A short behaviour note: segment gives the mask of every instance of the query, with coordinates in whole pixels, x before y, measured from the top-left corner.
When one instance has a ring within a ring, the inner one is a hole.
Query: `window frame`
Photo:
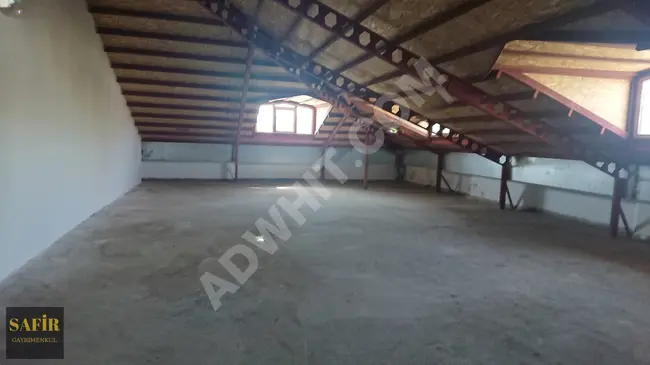
[[[643,83],[650,80],[650,69],[646,69],[636,74],[632,80],[630,89],[631,99],[630,97],[631,102],[629,106],[630,110],[628,114],[629,119],[627,125],[629,133],[628,135],[634,138],[646,139],[650,139],[650,134],[639,134],[639,132],[641,121],[641,109],[642,107],[641,98],[643,90]],[[650,109],[650,104],[646,107]],[[650,83],[648,86],[650,92]]]
[[[272,115],[273,117],[272,128],[273,132],[261,132],[257,131],[257,119],[256,121],[254,130],[254,134],[281,134],[286,135],[309,136],[313,136],[316,132],[316,108],[310,105],[297,103],[292,101],[282,100],[278,100],[273,102],[260,104],[260,108],[266,105],[270,105],[273,109]],[[282,131],[278,131],[277,126],[277,110],[289,110],[293,112],[293,132]],[[311,109],[311,132],[307,134],[298,133],[298,108],[301,107]],[[281,106],[288,104],[292,106],[292,107]]]

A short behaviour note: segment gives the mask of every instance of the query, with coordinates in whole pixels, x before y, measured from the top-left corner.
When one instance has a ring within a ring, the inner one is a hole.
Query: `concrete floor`
[[[367,192],[353,186],[330,185],[333,195],[318,212],[302,207],[308,223],[300,227],[287,218],[293,235],[273,256],[256,249],[260,268],[235,294],[227,294],[219,311],[214,312],[198,278],[205,271],[235,281],[213,260],[242,239],[238,238],[260,217],[268,217],[268,208],[283,195],[293,200],[294,191],[267,185],[221,183],[147,182],[75,229],[0,285],[0,306],[65,306],[66,364],[525,364],[650,364],[650,248],[647,244],[606,239],[606,230],[536,213],[500,212],[495,205],[453,196],[437,195],[429,189],[373,183]],[[36,364],[58,364],[62,361],[32,361]],[[4,337],[0,343],[0,359],[4,359]],[[1,364],[28,363],[7,361],[0,360]]]

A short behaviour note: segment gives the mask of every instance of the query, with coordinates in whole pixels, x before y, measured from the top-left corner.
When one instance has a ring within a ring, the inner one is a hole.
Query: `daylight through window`
[[[316,133],[327,117],[331,109],[331,105],[325,102],[306,96],[299,96],[291,98],[278,100],[268,104],[264,104],[260,106],[255,129],[257,133],[276,133],[308,135],[312,135]]]
[[[641,91],[639,101],[639,116],[637,130],[637,135],[650,135],[650,79],[647,79],[641,82]]]

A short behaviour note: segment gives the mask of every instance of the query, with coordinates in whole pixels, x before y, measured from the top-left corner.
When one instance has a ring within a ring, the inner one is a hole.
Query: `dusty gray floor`
[[[399,191],[375,184],[366,192],[355,186],[331,186],[332,196],[317,213],[302,207],[308,222],[300,228],[287,217],[293,236],[272,256],[256,249],[261,267],[237,293],[224,297],[222,309],[214,312],[200,284],[198,275],[207,268],[223,278],[233,279],[211,259],[233,246],[258,217],[268,217],[268,209],[281,195],[293,199],[294,191],[265,186],[225,183],[147,182],[77,228],[0,285],[0,306],[66,306],[66,362],[70,364],[550,364],[650,364],[650,248],[647,244],[607,240],[605,230],[533,213],[500,212],[493,205],[435,193],[430,190],[403,186]],[[0,343],[0,359],[4,359],[4,336]],[[62,363],[58,361],[32,361],[36,364]],[[31,363],[0,360],[0,364]]]

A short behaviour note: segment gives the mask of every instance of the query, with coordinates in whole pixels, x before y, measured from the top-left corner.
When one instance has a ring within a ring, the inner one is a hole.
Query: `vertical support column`
[[[325,181],[325,170],[326,172],[325,166],[326,160],[325,156],[327,151],[327,146],[323,148],[322,153],[321,163],[320,178],[321,181]]]
[[[406,168],[405,163],[405,151],[399,150],[395,150],[395,159],[396,177],[396,181],[399,182],[403,182],[405,179]]]
[[[363,178],[363,188],[367,190],[368,184],[368,179],[369,159],[369,155],[370,133],[370,128],[368,128],[366,132],[365,139],[364,144],[365,142],[364,164],[363,162],[364,167]]]
[[[617,178],[615,178],[614,185],[610,218],[610,236],[613,238],[617,237],[619,232],[619,224],[621,213],[621,202],[625,194],[625,180]]]
[[[499,208],[505,211],[508,188],[507,182],[511,179],[512,172],[510,159],[511,158],[507,157],[506,162],[502,166],[500,185],[499,202]]]
[[[445,162],[445,154],[441,152],[440,151],[437,155],[436,179],[436,183],[435,188],[437,193],[441,193],[442,191],[442,184],[443,174]]]
[[[248,89],[250,78],[254,53],[254,47],[251,45],[249,45],[247,54],[246,67],[244,77],[244,83],[241,95],[241,100],[239,114],[239,118],[237,128],[234,151],[233,150],[234,173],[234,180],[238,180],[239,154],[240,141],[240,137],[244,116],[246,104]]]

